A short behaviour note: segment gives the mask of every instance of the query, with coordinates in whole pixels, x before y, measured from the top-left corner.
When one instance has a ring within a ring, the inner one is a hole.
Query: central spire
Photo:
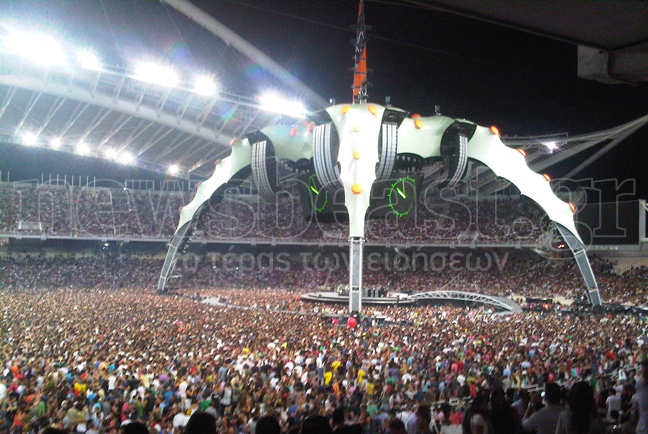
[[[355,54],[354,59],[355,61],[353,87],[353,103],[356,104],[366,103],[368,98],[367,89],[368,84],[367,79],[366,50],[366,39],[365,34],[366,30],[364,14],[364,0],[360,0],[358,14],[357,33],[355,45]]]

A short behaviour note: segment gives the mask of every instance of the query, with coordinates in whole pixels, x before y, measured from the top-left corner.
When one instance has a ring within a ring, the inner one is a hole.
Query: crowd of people
[[[594,312],[563,314],[555,312],[485,315],[483,309],[443,306],[375,307],[365,313],[394,319],[375,327],[363,316],[355,327],[348,327],[344,317],[312,312],[312,307],[296,298],[296,292],[277,290],[200,290],[198,297],[160,296],[145,290],[87,289],[3,291],[0,301],[0,356],[3,368],[0,378],[0,432],[30,433],[49,426],[66,432],[111,433],[130,423],[142,423],[153,433],[181,433],[189,421],[207,413],[217,433],[265,433],[268,418],[276,421],[283,433],[296,432],[316,420],[366,433],[420,433],[447,425],[467,425],[470,434],[519,433],[522,427],[539,431],[542,398],[537,388],[546,388],[546,408],[564,410],[566,392],[576,393],[585,384],[596,398],[593,419],[618,423],[628,420],[636,379],[635,364],[646,356],[646,319],[630,315],[611,316]],[[221,304],[211,305],[199,300],[216,296]],[[614,394],[620,398],[612,407],[609,397]]]
[[[394,292],[414,293],[444,289],[535,299],[557,299],[577,301],[584,297],[584,283],[573,260],[551,260],[535,255],[516,255],[494,251],[479,260],[482,265],[490,263],[490,267],[476,268],[477,259],[463,253],[456,261],[451,253],[438,252],[424,255],[419,252],[409,256],[392,252],[368,254],[364,263],[363,282],[364,287]],[[348,283],[348,276],[346,252],[278,252],[273,250],[265,252],[214,253],[201,256],[188,254],[179,258],[169,285],[186,289],[223,288],[269,289],[286,289],[304,292],[317,291],[330,291]],[[60,253],[55,255],[29,255],[17,254],[0,257],[0,287],[7,290],[28,289],[39,290],[55,288],[148,289],[155,287],[165,256],[114,254],[79,255]],[[591,262],[604,301],[608,303],[620,303],[642,306],[648,302],[648,270],[645,266],[630,268],[619,274],[614,271],[613,262],[594,257]]]
[[[238,248],[181,255],[169,285],[177,295],[154,295],[165,252],[121,253],[109,245],[105,250],[20,252],[4,248],[0,257],[0,433],[28,434],[47,429],[73,434],[134,434],[138,427],[151,434],[328,433],[423,434],[461,426],[464,434],[594,434],[622,426],[632,431],[638,415],[637,434],[648,433],[648,388],[648,364],[637,372],[637,365],[647,358],[648,324],[646,317],[630,312],[616,314],[584,307],[563,310],[554,300],[582,300],[584,283],[572,258],[563,261],[558,253],[550,260],[528,252],[512,254],[510,250],[375,249],[365,252],[363,286],[407,293],[452,289],[537,300],[548,308],[493,314],[487,306],[458,307],[449,305],[365,306],[361,315],[349,319],[346,306],[304,302],[298,295],[315,290],[331,291],[349,281],[346,252],[329,248],[285,249]],[[5,183],[0,184],[0,233],[40,233],[70,236],[170,238],[178,222],[177,208],[190,201],[189,193]],[[385,218],[367,221],[367,240],[475,241],[488,243],[535,242],[547,235],[549,222],[532,202],[523,198],[501,200],[424,202],[406,219]],[[255,202],[228,194],[223,202],[204,215],[195,236],[216,239],[286,239],[302,241],[346,239],[346,225],[305,217],[300,201],[284,198],[277,204]],[[604,302],[648,304],[648,268],[635,266],[618,273],[612,261],[594,257],[590,259]]]
[[[187,192],[127,189],[120,186],[102,188],[26,183],[0,183],[0,233],[17,233],[91,237],[170,238],[178,225],[178,209],[192,200],[192,194]],[[433,201],[420,200],[407,217],[398,217],[389,211],[386,217],[367,220],[367,241],[382,241],[446,243],[452,242],[501,243],[507,244],[540,242],[549,227],[549,221],[539,207],[526,197],[477,200],[464,198],[440,199]],[[280,196],[275,203],[264,202],[253,196],[226,194],[222,201],[206,212],[199,225],[197,236],[207,239],[224,239],[291,240],[295,241],[324,240],[328,241],[347,240],[348,224],[341,218],[333,219],[310,213],[298,198]]]

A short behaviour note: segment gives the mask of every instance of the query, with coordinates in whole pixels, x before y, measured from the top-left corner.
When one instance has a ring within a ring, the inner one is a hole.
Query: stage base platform
[[[411,298],[408,294],[402,293],[389,293],[385,296],[379,297],[362,297],[362,303],[368,305],[409,305],[413,304],[417,301]],[[349,298],[348,294],[340,294],[336,292],[312,292],[314,293],[302,294],[300,297],[301,300],[311,302],[333,303],[340,304],[349,304]]]

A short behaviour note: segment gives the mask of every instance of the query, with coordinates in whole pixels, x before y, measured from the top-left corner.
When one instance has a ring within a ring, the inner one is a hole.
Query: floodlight
[[[4,45],[9,52],[26,58],[36,63],[47,65],[56,65],[65,63],[65,55],[61,44],[51,37],[46,35],[30,34],[13,30],[3,38]]]
[[[133,163],[134,159],[133,155],[129,152],[123,152],[118,156],[117,161],[122,164],[128,164]]]
[[[61,144],[61,142],[60,138],[55,138],[51,140],[50,143],[53,149],[57,149],[60,148]]]
[[[204,96],[209,96],[213,95],[216,91],[216,85],[211,77],[205,76],[197,76],[195,80],[193,91],[198,94]]]
[[[306,110],[301,102],[295,101],[289,101],[275,94],[269,93],[261,96],[259,99],[262,109],[265,110],[283,114],[293,117],[302,118],[306,116]]]
[[[22,135],[22,140],[24,145],[31,146],[36,144],[37,142],[37,136],[33,133],[29,132]]]
[[[179,171],[179,167],[175,164],[173,164],[169,166],[167,170],[169,174],[174,175],[176,175]]]
[[[96,71],[101,71],[102,67],[101,62],[95,53],[88,51],[82,51],[77,54],[78,60],[81,66],[86,69]]]
[[[134,78],[149,83],[151,83],[166,87],[174,87],[178,84],[179,79],[176,73],[172,68],[163,66],[153,63],[147,63],[139,63],[135,70]]]
[[[552,141],[543,143],[550,151],[556,150],[558,147],[556,142]]]
[[[77,144],[76,148],[76,152],[81,155],[87,155],[90,151],[90,149],[87,143],[83,142],[81,142]]]
[[[104,151],[106,158],[111,159],[115,159],[115,158],[117,154],[116,150],[112,149],[113,148],[109,148]]]

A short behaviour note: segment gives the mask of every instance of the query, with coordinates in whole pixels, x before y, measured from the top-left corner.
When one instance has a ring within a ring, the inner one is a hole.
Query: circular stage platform
[[[371,290],[363,294],[362,303],[368,305],[400,306],[421,303],[425,304],[429,303],[448,302],[466,304],[479,304],[491,306],[498,310],[513,313],[522,312],[521,306],[513,300],[503,296],[489,295],[464,291],[450,290],[440,290],[420,292],[410,294],[395,292],[388,292],[379,296],[370,296],[376,293]],[[300,295],[301,300],[311,302],[316,302],[346,304],[349,303],[348,291],[338,292],[316,292]]]
[[[405,293],[389,292],[385,296],[375,297],[362,296],[362,304],[373,305],[406,305],[413,304],[417,301]],[[348,293],[341,294],[337,292],[314,292],[312,293],[304,294],[299,297],[304,301],[315,302],[349,304],[349,298]]]

